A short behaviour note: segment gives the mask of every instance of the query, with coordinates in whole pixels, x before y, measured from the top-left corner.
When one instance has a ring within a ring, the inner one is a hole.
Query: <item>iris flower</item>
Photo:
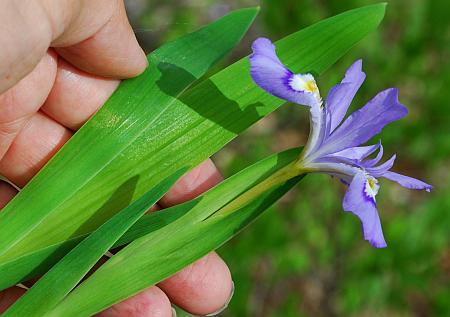
[[[310,112],[310,136],[296,165],[305,172],[322,172],[338,178],[348,186],[343,202],[343,209],[356,215],[361,220],[364,237],[373,247],[380,248],[386,247],[376,203],[376,196],[379,190],[378,178],[386,178],[410,189],[431,191],[431,186],[419,180],[390,171],[395,159],[395,155],[379,165],[383,155],[382,143],[366,146],[360,146],[380,132],[384,126],[407,115],[407,108],[398,101],[398,90],[392,87],[379,93],[363,107],[351,114],[344,120],[345,116],[353,98],[365,79],[365,74],[362,70],[362,60],[357,60],[347,71],[343,80],[332,88],[323,102],[314,77],[310,74],[295,74],[285,67],[276,55],[275,46],[267,38],[258,38],[252,45],[253,53],[250,57],[251,75],[255,83],[263,89],[276,97],[301,105],[307,106]],[[378,150],[374,158],[369,157]]]

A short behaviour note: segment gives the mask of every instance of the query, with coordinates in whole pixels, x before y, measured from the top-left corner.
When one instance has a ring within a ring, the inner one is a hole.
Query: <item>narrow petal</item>
[[[347,148],[357,146],[368,141],[372,137],[380,132],[384,126],[407,115],[407,109],[398,100],[398,89],[390,88],[379,93],[362,108],[356,111],[351,115],[324,141],[318,154],[323,155],[343,150]]]
[[[384,152],[381,142],[379,144],[379,151],[377,155],[374,159],[369,159],[362,162],[361,164],[364,168],[368,168],[372,167],[377,164],[382,159]]]
[[[378,166],[369,168],[366,168],[366,171],[371,175],[374,177],[379,177],[384,175],[387,171],[391,169],[395,161],[396,157],[396,155],[393,155],[392,157],[382,164]]]
[[[363,161],[366,157],[370,155],[378,149],[382,145],[379,143],[374,145],[368,146],[354,147],[347,149],[334,153],[321,157],[315,160],[315,162],[320,163],[341,163],[357,168],[357,171],[359,171],[366,168],[365,160]],[[353,177],[354,173],[350,176]]]
[[[334,153],[328,155],[328,156],[339,157],[344,157],[352,160],[359,161],[363,160],[364,159],[368,156],[375,152],[380,146],[381,145],[379,142],[378,144],[367,146],[353,147]]]
[[[432,186],[424,182],[414,178],[396,173],[391,171],[387,171],[381,176],[385,178],[396,182],[402,186],[409,189],[424,190],[428,192],[433,188]]]
[[[330,124],[329,131],[332,132],[342,121],[356,93],[364,81],[366,76],[362,69],[362,60],[357,60],[347,70],[344,78],[340,84],[334,86],[330,91],[326,99],[326,106],[331,115],[330,118]]]
[[[361,172],[355,175],[347,191],[343,201],[343,205],[344,211],[351,212],[359,218],[362,224],[364,239],[368,241],[374,247],[379,248],[383,248],[387,246],[384,238],[375,200],[366,192],[367,180],[364,173]]]
[[[310,131],[308,141],[304,148],[303,152],[305,157],[306,157],[320,147],[321,143],[322,143],[325,129],[325,122],[326,118],[324,115],[325,111],[323,109],[321,103],[311,105],[309,108],[310,112]]]
[[[304,86],[312,80],[314,80],[311,75],[307,74],[303,75],[299,74],[294,74],[282,64],[276,54],[274,45],[267,38],[259,38],[253,42],[252,47],[253,53],[250,57],[250,74],[255,83],[263,89],[273,95],[282,99],[302,105],[310,106],[317,103],[317,99],[314,93],[301,90]]]

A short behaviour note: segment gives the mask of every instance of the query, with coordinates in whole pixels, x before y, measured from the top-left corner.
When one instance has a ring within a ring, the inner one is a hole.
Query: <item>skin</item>
[[[0,174],[5,176],[19,187],[23,187],[70,138],[76,130],[88,120],[115,90],[121,79],[129,78],[140,74],[148,64],[145,55],[139,45],[129,24],[122,1],[116,0],[28,0],[24,1],[6,0],[0,4],[0,72]],[[150,287],[141,293],[98,314],[97,316],[150,316],[159,317],[172,316],[171,302],[193,314],[204,315],[220,310],[227,302],[232,289],[231,275],[227,266],[217,254],[213,252],[156,286]],[[154,209],[163,208],[186,201],[198,195],[221,181],[221,176],[211,160],[207,160],[179,181]],[[0,314],[26,291],[17,286],[0,292]],[[12,186],[0,181],[0,209],[18,193]]]

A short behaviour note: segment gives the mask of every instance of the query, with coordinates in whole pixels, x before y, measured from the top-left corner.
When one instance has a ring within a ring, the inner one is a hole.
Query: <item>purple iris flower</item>
[[[250,57],[251,75],[256,84],[273,95],[291,102],[307,106],[310,112],[310,136],[297,164],[303,172],[322,172],[339,178],[348,188],[343,201],[343,209],[356,215],[361,220],[364,237],[373,247],[380,248],[387,246],[383,234],[375,198],[380,187],[377,178],[381,177],[394,181],[407,188],[430,191],[431,186],[419,180],[390,171],[395,159],[395,155],[382,164],[378,164],[383,156],[383,148],[381,143],[368,146],[360,146],[382,130],[384,126],[407,115],[407,110],[398,100],[398,90],[394,88],[387,89],[379,93],[363,107],[351,114],[344,120],[347,111],[356,93],[365,79],[365,74],[362,70],[362,61],[358,60],[348,69],[343,80],[331,89],[324,103],[312,74],[294,74],[283,65],[276,54],[274,45],[267,38],[258,38],[252,45],[253,53]],[[368,158],[377,151],[376,157]]]

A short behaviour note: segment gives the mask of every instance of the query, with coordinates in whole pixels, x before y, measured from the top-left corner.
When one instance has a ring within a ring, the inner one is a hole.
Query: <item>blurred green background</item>
[[[409,191],[383,180],[378,202],[388,248],[376,250],[363,240],[358,219],[342,211],[341,202],[345,189],[342,184],[323,175],[310,175],[281,201],[241,234],[218,250],[230,266],[236,287],[235,295],[229,307],[221,316],[450,316],[450,188],[449,184],[450,148],[450,5],[448,1],[401,0],[389,2],[386,17],[379,30],[362,41],[324,75],[318,79],[323,94],[341,79],[346,68],[356,59],[363,58],[367,78],[354,103],[354,109],[360,107],[379,91],[388,87],[400,87],[400,99],[411,111],[406,118],[387,127],[374,141],[381,137],[387,154],[398,153],[398,158],[394,170],[425,180],[436,187],[431,193]],[[148,0],[127,0],[127,10],[140,43],[149,51],[165,42],[195,29],[235,9],[260,4],[262,9],[257,21],[241,44],[219,69],[248,54],[251,42],[258,36],[267,36],[274,40],[332,15],[377,1],[342,0],[324,1],[302,0],[269,1],[193,0],[166,1]],[[305,143],[309,131],[307,110],[293,105],[286,105],[247,131],[216,155],[215,160],[226,177],[274,152]]]

